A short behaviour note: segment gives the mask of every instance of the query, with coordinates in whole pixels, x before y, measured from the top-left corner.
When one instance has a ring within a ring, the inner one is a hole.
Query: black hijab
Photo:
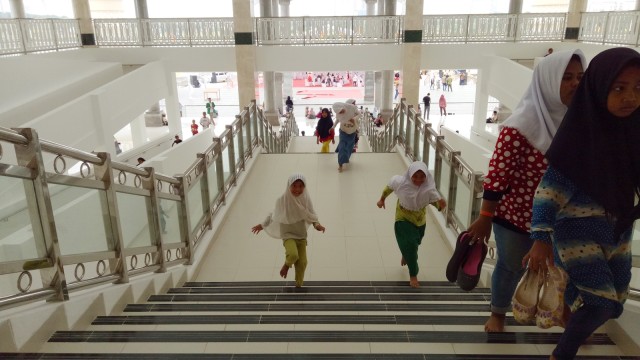
[[[328,109],[329,108],[323,108],[321,112],[323,113],[326,112],[328,116],[325,119],[321,116],[317,124],[316,129],[321,139],[325,139],[329,137],[330,131],[334,124],[332,119],[331,114]]]
[[[626,118],[620,118],[610,113],[607,108],[607,101],[610,87],[622,70],[629,65],[640,66],[640,55],[637,51],[627,48],[614,48],[603,51],[592,59],[578,87],[566,114],[556,134],[546,155],[552,166],[562,173],[599,204],[603,206],[608,216],[615,224],[614,236],[617,241],[620,235],[630,227],[635,219],[640,218],[640,205],[635,205],[635,197],[640,187],[640,110],[638,109]]]

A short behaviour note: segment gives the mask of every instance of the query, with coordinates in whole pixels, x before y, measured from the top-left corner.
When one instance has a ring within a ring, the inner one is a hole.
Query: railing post
[[[67,284],[61,257],[61,252],[54,219],[52,206],[41,148],[37,133],[33,128],[15,129],[28,139],[29,143],[25,145],[14,145],[18,165],[27,167],[33,170],[35,174],[33,181],[33,189],[26,189],[30,186],[25,183],[26,199],[31,218],[40,220],[43,232],[44,242],[48,257],[52,260],[53,267],[40,270],[43,285],[53,288],[56,294],[54,300],[64,301],[69,299]],[[30,192],[34,197],[29,196]]]
[[[94,165],[95,178],[103,182],[105,186],[106,204],[102,204],[109,214],[109,221],[105,225],[105,232],[109,241],[113,244],[116,254],[115,263],[113,259],[109,261],[111,269],[119,273],[120,278],[117,282],[122,283],[128,283],[129,281],[124,242],[121,224],[118,214],[118,209],[117,194],[114,187],[114,179],[110,156],[110,154],[105,152],[96,153],[103,161],[102,165]]]
[[[244,132],[243,123],[243,119],[240,115],[236,115],[235,117],[237,121],[237,123],[239,127],[238,132],[236,136],[238,137],[238,148],[239,146],[238,152],[240,156],[240,164],[238,164],[240,170],[244,170],[245,166],[244,140],[243,136]]]
[[[420,126],[424,126],[427,124],[423,123],[425,122],[419,123],[421,121],[419,116],[416,116],[414,119],[413,145],[413,159],[414,161],[418,159],[419,151],[419,146],[420,136],[419,138],[420,130]],[[424,161],[424,159],[421,160]]]
[[[228,130],[227,135],[227,146],[228,150],[229,162],[230,172],[232,177],[231,182],[235,187],[236,183],[236,173],[235,152],[235,148],[233,140],[233,125],[225,125],[226,129]]]
[[[155,175],[155,169],[152,167],[145,167],[145,170],[149,172],[149,176],[147,179],[143,179],[142,184],[143,188],[150,191],[149,201],[147,205],[147,214],[149,226],[153,243],[157,246],[157,250],[155,263],[160,266],[157,272],[161,273],[166,272],[166,267],[162,237],[161,217],[163,217],[163,211],[161,207],[160,201],[157,195],[157,191]]]
[[[444,140],[444,136],[438,135],[440,136],[436,136],[435,153],[434,176],[435,183],[437,188],[441,187],[442,164],[442,157],[440,148],[444,146],[441,144]]]
[[[247,128],[246,129],[246,141],[248,153],[248,157],[252,158],[253,152],[252,126],[251,119],[250,108],[248,107],[244,107],[244,117],[242,120],[243,124],[246,124]]]
[[[213,138],[214,148],[214,154],[217,154],[215,167],[216,166],[217,185],[219,196],[221,196],[221,200],[222,204],[226,204],[226,199],[224,177],[224,172],[223,159],[221,147],[221,138]]]
[[[180,221],[179,220],[180,228],[180,232],[183,236],[182,242],[186,244],[187,248],[187,255],[188,259],[186,264],[191,265],[193,262],[193,247],[194,241],[191,228],[191,220],[189,214],[189,208],[187,192],[188,191],[187,184],[187,178],[181,175],[175,178],[180,181],[180,185],[177,188],[180,198],[180,207],[179,211]]]
[[[202,175],[202,180],[200,181],[201,187],[201,192],[203,208],[203,213],[207,214],[206,217],[206,224],[208,229],[211,230],[212,228],[212,224],[211,205],[209,199],[209,183],[210,179],[208,177],[206,155],[203,153],[197,153],[196,155],[200,162],[196,166],[196,176],[198,173],[198,167]]]
[[[422,160],[429,168],[430,150],[430,145],[428,141],[430,137],[430,130],[433,124],[429,123],[425,123],[424,126],[424,131],[423,138],[424,144],[423,151]]]
[[[478,218],[481,207],[483,192],[484,176],[482,172],[472,172],[472,183],[473,189],[471,192],[469,208],[470,210],[470,215],[469,219],[476,219]],[[471,224],[467,224],[467,228],[468,226]]]
[[[452,223],[450,213],[451,215],[455,214],[457,194],[457,187],[458,189],[457,181],[457,177],[455,169],[457,160],[456,161],[456,157],[462,153],[459,151],[451,151],[448,155],[450,165],[449,178],[449,190],[447,202],[447,225]]]

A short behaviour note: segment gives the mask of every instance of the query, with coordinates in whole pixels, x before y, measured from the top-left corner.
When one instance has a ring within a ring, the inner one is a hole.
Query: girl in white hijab
[[[277,200],[274,209],[261,224],[252,227],[252,233],[257,234],[263,229],[273,238],[282,239],[285,250],[285,262],[280,271],[281,277],[286,278],[290,267],[295,266],[295,277],[296,287],[302,287],[307,263],[306,247],[307,243],[307,229],[310,224],[318,231],[325,232],[325,227],[319,223],[311,200],[306,189],[306,180],[302,174],[294,174],[289,177],[286,190]]]
[[[383,191],[380,199],[377,203],[378,208],[385,208],[385,199],[394,191],[398,198],[396,209],[395,223],[394,228],[397,242],[402,255],[401,266],[408,265],[410,279],[410,286],[416,288],[420,286],[417,277],[419,271],[418,262],[418,249],[424,235],[426,223],[426,206],[432,203],[439,211],[445,208],[446,202],[437,191],[433,177],[423,162],[418,161],[412,163],[404,176],[395,175]]]

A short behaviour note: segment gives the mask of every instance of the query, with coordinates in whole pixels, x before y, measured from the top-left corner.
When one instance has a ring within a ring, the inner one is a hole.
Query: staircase
[[[532,326],[519,325],[511,317],[507,317],[507,333],[485,333],[482,327],[488,315],[489,289],[480,288],[468,293],[447,282],[421,282],[421,289],[411,289],[405,282],[385,281],[310,281],[302,288],[295,288],[292,282],[187,282],[183,287],[170,289],[166,294],[151,295],[145,303],[127,305],[120,316],[98,316],[87,329],[80,331],[56,331],[38,353],[0,353],[0,359],[292,359],[547,359],[559,337],[561,329],[542,330]],[[635,359],[619,355],[621,351],[605,333],[596,333],[581,350],[579,359]]]

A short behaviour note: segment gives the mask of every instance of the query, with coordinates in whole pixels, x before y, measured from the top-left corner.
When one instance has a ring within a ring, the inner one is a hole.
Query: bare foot
[[[403,266],[407,265],[406,261],[403,256],[401,259],[401,266]]]
[[[410,276],[410,287],[415,288],[419,288],[420,286],[419,282],[416,276],[412,276],[411,278]]]
[[[485,332],[504,332],[505,315],[503,314],[498,314],[492,313],[490,317],[485,324],[484,328]]]
[[[286,278],[288,273],[289,268],[286,264],[284,265],[283,265],[280,271],[280,275],[282,278]]]
[[[341,173],[343,170],[343,166],[341,165],[339,165],[338,171]]]

